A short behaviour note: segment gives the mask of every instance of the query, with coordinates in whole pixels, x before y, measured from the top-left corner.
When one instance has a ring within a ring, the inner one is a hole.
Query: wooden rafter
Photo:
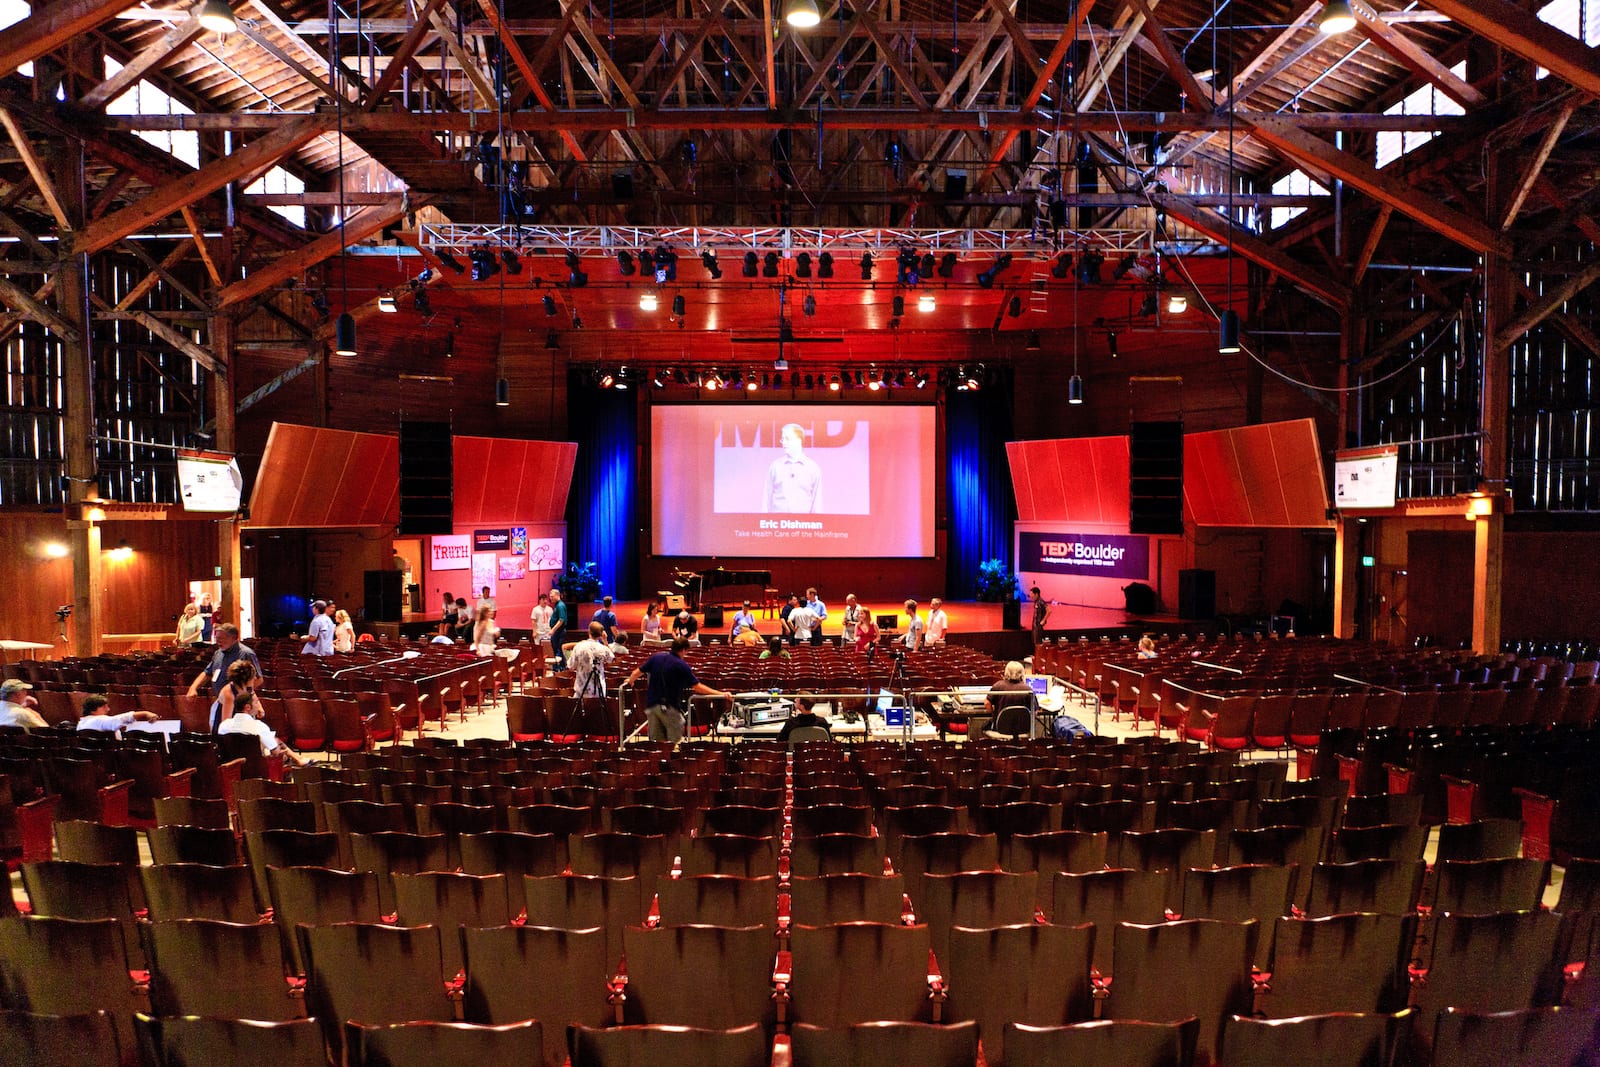
[[[1545,165],[1578,105],[1578,101],[1569,101],[1562,109],[1556,120],[1546,130],[1536,150],[1526,163],[1500,224],[1502,230],[1509,229],[1519,213],[1527,197],[1542,173]]]
[[[390,55],[389,63],[358,110],[369,113],[380,104],[399,82],[411,60],[423,43],[431,28],[431,18],[440,8],[445,0],[426,0],[425,5],[412,26]]]
[[[234,180],[282,157],[325,131],[332,124],[332,116],[307,116],[262,137],[233,153],[159,187],[137,202],[91,224],[78,234],[74,247],[77,252],[91,253],[107,247],[118,240],[193,203]]]
[[[97,308],[96,319],[120,319],[136,322],[154,336],[195,361],[214,374],[226,376],[226,368],[213,352],[199,345],[160,319],[145,311],[133,309],[119,311],[110,307],[108,303],[94,294],[90,295]]]
[[[1186,109],[1210,110],[1214,105],[1213,97],[1208,89],[1200,83],[1172,42],[1163,24],[1145,0],[1129,0],[1135,9],[1143,16],[1142,34],[1155,46],[1169,74],[1177,83],[1184,96]]]
[[[0,300],[8,304],[24,317],[39,323],[63,340],[75,340],[79,337],[78,331],[54,311],[32,295],[6,278],[0,276]]]
[[[35,151],[26,133],[8,110],[0,107],[0,122],[19,154],[40,195],[63,232],[71,229],[71,225],[46,167]]]
[[[248,276],[221,289],[217,302],[218,308],[226,308],[254,298],[292,278],[297,277],[316,264],[340,254],[347,245],[359,242],[402,219],[406,214],[423,205],[419,203],[402,204],[384,208],[372,208],[355,215],[346,225],[342,233],[337,231],[324,235],[295,251],[286,254],[251,271]]]
[[[135,284],[115,305],[114,310],[122,311],[131,308],[162,280],[170,280],[172,269],[186,257],[192,249],[192,238],[184,238],[179,240],[171,252],[157,264],[148,262],[148,258],[136,242],[125,242],[125,246],[134,251],[136,256],[146,261],[149,270],[145,277]]]
[[[1369,267],[1380,241],[1394,210],[1391,205],[1383,204],[1380,209],[1360,250],[1352,271],[1352,285],[1360,285]]]
[[[1600,58],[1594,49],[1564,32],[1543,22],[1529,8],[1503,0],[1428,0],[1428,6],[1479,36],[1547,69],[1574,86],[1594,95],[1600,95]]]
[[[194,241],[196,250],[209,278],[213,286],[219,287],[223,284],[222,273],[211,252],[203,228],[191,207],[187,206],[180,209],[180,214]]]
[[[1554,287],[1516,316],[1497,333],[1494,340],[1497,348],[1505,349],[1552,314],[1560,310],[1567,301],[1600,279],[1600,261],[1596,261]]]
[[[85,93],[79,102],[83,106],[98,110],[117,97],[154,69],[198,38],[204,31],[197,18],[191,18],[173,25],[166,33],[130,59],[118,72]]]
[[[1151,198],[1168,213],[1215,242],[1231,246],[1238,255],[1278,274],[1299,289],[1323,303],[1341,310],[1349,305],[1351,294],[1349,287],[1302,263],[1212,210],[1194,205],[1185,198],[1171,194],[1156,194]]]
[[[1432,83],[1462,106],[1468,108],[1479,107],[1487,101],[1487,97],[1407,36],[1397,27],[1392,26],[1377,17],[1363,5],[1354,5],[1358,27],[1366,37],[1412,72]]]
[[[27,18],[0,32],[0,71],[10,73],[23,64],[38,58],[61,47],[76,37],[83,35],[136,4],[139,0],[59,0],[37,9]]]

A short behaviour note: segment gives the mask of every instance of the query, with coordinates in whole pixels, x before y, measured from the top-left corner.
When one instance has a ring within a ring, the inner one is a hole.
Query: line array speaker
[[[1137,534],[1182,534],[1183,472],[1183,439],[1182,422],[1177,420],[1132,422],[1130,429],[1130,532]]]
[[[447,535],[453,533],[453,439],[449,422],[407,420],[401,422],[399,440],[400,533],[404,535]]]

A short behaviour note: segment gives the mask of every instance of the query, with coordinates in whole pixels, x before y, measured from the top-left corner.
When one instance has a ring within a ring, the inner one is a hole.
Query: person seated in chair
[[[80,731],[96,731],[113,732],[118,731],[134,722],[152,722],[158,719],[157,713],[141,710],[130,711],[117,714],[109,714],[105,710],[110,704],[109,698],[101,694],[91,694],[84,698],[76,728]],[[245,664],[245,670],[251,669]]]
[[[1002,678],[994,683],[985,699],[985,709],[997,717],[991,722],[972,724],[971,729],[974,734],[980,730],[1003,737],[1018,736],[1014,733],[996,733],[994,727],[1000,726],[1002,717],[1015,721],[1021,721],[1023,725],[1020,734],[1028,734],[1027,714],[1032,702],[1032,690],[1024,680],[1024,665],[1019,661],[1009,661],[1003,670]],[[1024,710],[1020,720],[1015,716],[1001,716],[1005,709],[1019,707]],[[1006,722],[1007,727],[1013,722]]]
[[[829,722],[827,718],[817,714],[814,710],[815,697],[807,692],[796,696],[795,701],[798,710],[785,723],[777,737],[778,742],[788,742],[794,732],[807,727],[820,729],[826,734],[829,730]],[[802,738],[802,740],[820,740],[820,738]]]

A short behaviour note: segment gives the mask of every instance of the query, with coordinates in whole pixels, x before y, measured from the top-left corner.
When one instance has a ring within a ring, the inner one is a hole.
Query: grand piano
[[[730,570],[720,567],[699,571],[677,571],[674,576],[674,585],[683,591],[689,610],[699,612],[707,595],[714,591],[730,587],[754,587],[754,596],[749,598],[758,602],[771,580],[771,572],[767,570]]]

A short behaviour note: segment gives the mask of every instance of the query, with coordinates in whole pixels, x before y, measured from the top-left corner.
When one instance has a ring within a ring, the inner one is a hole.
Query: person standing
[[[199,613],[198,606],[192,601],[185,605],[177,625],[175,636],[175,644],[181,647],[189,647],[201,642],[206,621]]]
[[[443,595],[443,605],[440,634],[453,637],[459,624],[458,612],[456,605],[456,599],[452,592],[446,591]]]
[[[28,693],[34,688],[31,684],[20,679],[6,679],[0,686],[0,726],[34,729],[45,729],[49,725],[37,711],[37,701]]]
[[[305,766],[308,760],[294,752],[278,739],[274,731],[258,717],[260,708],[256,701],[253,687],[256,680],[247,663],[237,662],[228,670],[228,683],[214,701],[210,717],[213,733],[218,735],[247,734],[258,738],[264,756],[278,756],[297,766]]]
[[[730,633],[730,641],[737,642],[744,630],[756,630],[756,620],[751,608],[750,600],[745,600],[741,609],[733,615]]]
[[[619,621],[613,609],[613,598],[608,595],[603,597],[601,607],[594,615],[592,621],[598,622],[602,625],[608,645],[614,636]]]
[[[538,602],[531,610],[531,622],[534,638],[534,644],[537,649],[542,649],[548,646],[550,634],[550,624],[552,612],[548,594],[541,594]],[[547,658],[541,650],[539,657],[541,661]]]
[[[187,695],[197,695],[202,684],[208,681],[213,697],[217,697],[227,682],[227,671],[235,661],[243,660],[251,664],[253,675],[258,679],[262,677],[259,661],[253,650],[239,641],[239,631],[237,626],[231,623],[221,623],[216,628],[215,634],[217,648],[205,670],[196,676],[188,688]]]
[[[1049,613],[1049,606],[1042,596],[1041,590],[1037,585],[1030,588],[1030,596],[1032,604],[1032,634],[1033,642],[1036,647],[1043,644],[1044,630]]]
[[[855,645],[856,652],[865,652],[875,646],[879,636],[879,630],[875,621],[870,612],[862,611],[856,628]]]
[[[847,647],[856,643],[857,629],[862,613],[855,594],[847,594],[842,622],[841,639],[841,647]]]
[[[808,587],[806,591],[806,600],[805,605],[814,617],[810,635],[811,644],[821,645],[823,639],[822,630],[822,624],[828,616],[826,604],[820,600],[816,587]]]
[[[307,632],[306,641],[301,650],[301,655],[312,655],[323,657],[332,655],[334,650],[334,638],[336,627],[332,619],[327,616],[327,603],[319,599],[312,603],[312,617]]]
[[[456,604],[457,618],[457,625],[453,635],[459,641],[470,643],[475,622],[475,617],[465,598],[457,598]]]
[[[497,603],[492,594],[490,586],[483,586],[481,590],[481,594],[474,606],[474,620],[478,617],[477,613],[487,606],[491,618],[497,617]]]
[[[198,602],[197,609],[202,621],[201,634],[199,640],[204,643],[211,643],[214,635],[214,620],[215,610],[209,592],[202,592]]]
[[[930,609],[926,625],[925,645],[943,645],[948,627],[948,619],[940,598],[935,597],[930,600]]]
[[[820,621],[808,602],[797,605],[791,612],[788,619],[793,644],[816,643],[815,636],[820,631]]]
[[[604,665],[612,661],[615,655],[610,646],[609,637],[602,623],[596,618],[589,625],[587,638],[577,643],[573,648],[570,661],[574,674],[574,696],[580,699],[587,697],[604,697],[606,693]]]
[[[568,626],[569,618],[567,606],[558,590],[553,589],[550,594],[551,602],[550,630],[549,637],[557,671],[566,670],[566,659],[562,646]]]
[[[922,647],[923,639],[925,630],[923,621],[918,613],[918,602],[913,599],[909,599],[903,604],[907,617],[906,630],[902,637],[901,641],[907,649],[914,651]]]
[[[489,606],[485,605],[478,607],[472,635],[472,646],[475,654],[481,657],[489,657],[494,655],[497,642],[501,631],[494,620],[493,609]]]
[[[666,644],[666,639],[662,636],[661,602],[653,599],[649,602],[641,622],[641,645],[653,645]]]
[[[343,609],[338,609],[334,614],[335,628],[333,640],[333,648],[335,652],[344,653],[353,652],[356,640],[356,636],[349,613]]]
[[[689,642],[676,637],[669,651],[655,653],[633,670],[623,683],[626,688],[634,685],[642,673],[648,677],[646,708],[649,739],[677,743],[685,734],[690,694],[696,694],[727,699],[730,695],[700,683],[683,657]]]
[[[674,622],[673,627],[674,640],[681,639],[690,645],[699,645],[698,628],[698,620],[685,608],[679,613]]]
[[[780,609],[779,616],[782,636],[791,643],[793,642],[793,628],[790,617],[799,606],[798,594],[790,593],[784,606]]]

